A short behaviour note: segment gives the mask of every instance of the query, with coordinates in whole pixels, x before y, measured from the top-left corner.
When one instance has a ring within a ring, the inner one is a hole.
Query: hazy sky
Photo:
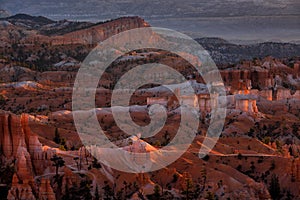
[[[42,15],[56,20],[65,19],[93,21],[100,21],[121,16],[136,15],[141,16],[153,26],[165,27],[177,30],[188,34],[194,37],[208,36],[213,37],[220,37],[231,40],[263,40],[300,41],[300,0],[204,0],[200,1],[194,0],[111,0],[84,0],[86,1],[67,0],[0,0],[0,8],[7,10],[12,14],[21,13],[25,13],[33,15]]]

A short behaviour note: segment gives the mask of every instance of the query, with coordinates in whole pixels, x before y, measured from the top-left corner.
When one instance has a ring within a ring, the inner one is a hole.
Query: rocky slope
[[[207,50],[208,50],[214,61],[218,64],[235,64],[243,60],[251,60],[255,58],[263,58],[267,56],[271,56],[277,58],[290,58],[294,57],[299,56],[300,50],[300,44],[282,43],[278,43],[272,42],[262,43],[247,45],[242,45],[234,44],[218,38],[201,38],[196,40],[200,44]]]
[[[65,20],[59,21],[54,21],[44,17],[40,16],[32,16],[24,14],[19,14],[5,18],[1,18],[0,21],[9,23],[17,27],[23,31],[34,31],[36,35],[29,35],[28,37],[24,37],[24,33],[21,38],[25,42],[29,42],[30,40],[34,40],[34,38],[27,38],[30,37],[40,37],[40,40],[44,40],[44,42],[54,44],[52,45],[65,44],[87,44],[94,45],[110,36],[118,33],[119,32],[135,28],[144,27],[150,26],[149,24],[139,17],[123,17],[116,19],[97,23],[81,22],[74,22]],[[94,39],[89,37],[94,36]],[[54,37],[47,37],[52,36]]]
[[[77,141],[73,136],[67,136],[63,129],[70,129],[67,125],[71,119],[70,113],[53,114],[50,120],[42,120],[42,116],[36,117],[24,114],[17,116],[8,112],[1,112],[0,118],[1,132],[1,158],[2,166],[10,165],[17,171],[9,177],[11,182],[7,182],[8,192],[8,199],[24,198],[29,199],[60,199],[67,195],[75,197],[80,190],[82,181],[90,180],[93,187],[85,190],[95,197],[97,187],[99,194],[106,194],[107,185],[117,191],[123,191],[118,195],[132,197],[139,194],[140,190],[128,187],[124,193],[127,184],[136,184],[138,188],[143,190],[144,196],[153,194],[155,184],[164,189],[166,195],[171,195],[170,199],[181,196],[181,191],[185,191],[187,181],[191,180],[195,187],[190,188],[191,194],[206,197],[210,192],[222,199],[233,198],[270,199],[268,188],[273,174],[278,174],[283,195],[287,195],[284,190],[289,191],[295,198],[298,194],[299,189],[297,184],[300,180],[300,160],[289,155],[288,151],[289,147],[285,145],[281,147],[272,142],[265,144],[254,138],[241,135],[237,137],[233,133],[239,128],[243,129],[246,118],[251,119],[251,115],[244,114],[235,119],[231,114],[239,114],[231,111],[227,118],[228,125],[226,126],[224,134],[229,134],[228,129],[234,130],[229,137],[224,135],[218,142],[207,158],[199,159],[197,154],[204,136],[199,135],[189,149],[178,161],[159,171],[140,175],[123,173],[109,168],[102,164],[97,166],[90,155],[86,154],[84,149],[68,151],[54,148],[55,144],[49,138],[55,137],[53,128],[50,134],[45,134],[45,129],[49,129],[53,126],[57,126],[61,137],[66,137],[68,142]],[[59,183],[55,181],[55,170],[50,160],[54,154],[61,156],[67,164],[59,170]],[[173,134],[171,123],[162,130]],[[82,162],[79,166],[77,161],[72,159],[79,156]],[[110,123],[111,117],[106,115],[105,124]],[[141,114],[133,112],[133,117],[138,118]],[[260,122],[260,126],[270,122]],[[112,126],[110,130],[116,130]],[[103,116],[108,114],[104,111]],[[164,140],[162,135],[160,141]],[[230,122],[234,118],[234,123]],[[68,193],[72,190],[73,194]]]

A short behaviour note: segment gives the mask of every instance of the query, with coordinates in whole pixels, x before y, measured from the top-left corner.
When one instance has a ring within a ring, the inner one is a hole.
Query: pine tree
[[[205,198],[205,199],[210,200],[214,200],[215,198],[214,199],[214,194],[212,192],[208,192]]]
[[[95,200],[100,200],[100,194],[99,196],[98,186],[96,186],[95,195]]]
[[[186,178],[185,182],[185,186],[183,191],[182,193],[185,197],[186,200],[188,200],[193,199],[194,193],[194,184],[192,179],[190,178]]]
[[[54,155],[50,160],[53,162],[53,166],[57,167],[56,168],[56,178],[58,175],[58,169],[66,164],[65,163],[65,162],[62,157],[60,157],[55,154]]]
[[[161,195],[160,193],[161,191],[159,185],[155,185],[154,190],[154,194],[153,194],[155,198],[156,199],[160,199]]]
[[[105,186],[102,188],[104,191],[104,200],[109,200],[113,199],[114,195],[112,188],[110,186],[107,181],[104,182]]]
[[[280,190],[280,186],[278,178],[278,175],[277,177],[274,173],[271,178],[271,181],[269,187],[269,191],[272,198],[273,199],[275,200],[280,199],[281,192]]]
[[[61,140],[60,135],[58,131],[58,128],[55,128],[55,136],[53,140],[55,143],[60,144]]]

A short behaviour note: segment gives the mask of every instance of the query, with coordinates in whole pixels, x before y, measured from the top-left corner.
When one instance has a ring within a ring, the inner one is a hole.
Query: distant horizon
[[[30,0],[23,2],[19,0],[3,0],[0,6],[0,9],[6,10],[13,15],[21,13],[36,16],[43,16],[53,20],[63,20],[97,22],[118,18],[124,16],[138,16],[144,19],[152,26],[172,29],[186,34],[193,38],[210,37],[218,37],[234,43],[243,44],[250,44],[262,42],[277,42],[300,43],[300,21],[300,3],[296,0],[267,0],[263,1],[259,0],[244,0],[240,1],[234,0],[216,0],[196,2],[192,0],[174,0],[164,0],[166,1],[154,0],[151,2],[144,0],[137,1],[131,0],[124,1],[120,0],[111,0],[107,1],[101,0],[95,0],[83,1],[77,0],[73,1],[69,0],[54,0],[50,3],[45,0]]]

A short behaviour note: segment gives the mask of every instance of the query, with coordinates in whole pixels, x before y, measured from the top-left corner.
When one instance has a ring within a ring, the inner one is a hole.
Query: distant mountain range
[[[205,48],[208,51],[213,59],[217,64],[234,64],[239,62],[242,60],[251,60],[254,58],[262,58],[267,56],[271,56],[277,58],[283,58],[300,57],[300,45],[298,44],[287,43],[267,42],[254,44],[242,45],[234,44],[222,39],[218,38],[201,38],[195,40]]]
[[[191,0],[154,0],[150,1],[146,0],[89,0],[83,1],[75,0],[28,0],[24,1],[18,0],[1,0],[0,9],[7,9],[11,14],[24,13],[37,16],[40,15],[56,20],[90,21],[94,22],[107,20],[125,16],[140,16],[153,26],[168,28],[185,33],[194,38],[207,37],[219,37],[230,41],[237,40],[257,41],[262,39],[262,42],[271,41],[281,41],[285,42],[298,41],[300,33],[299,16],[300,0],[203,0],[199,1]]]
[[[0,19],[1,20],[10,22],[10,23],[23,28],[37,30],[40,34],[45,35],[51,36],[52,35],[60,35],[77,30],[78,30],[89,27],[95,23],[85,22],[76,22],[64,20],[59,21],[55,21],[42,16],[32,16],[25,14],[18,14],[13,16],[7,17]]]
[[[204,47],[210,54],[214,60],[218,64],[233,64],[237,63],[242,60],[251,60],[254,58],[262,58],[267,56],[271,56],[277,58],[289,58],[293,57],[300,56],[300,44],[285,43],[273,42],[268,42],[253,44],[235,44],[223,39],[219,38],[199,38],[195,40]],[[76,31],[86,29],[106,22],[93,23],[89,22],[77,22],[65,20],[57,21],[52,20],[45,17],[39,16],[32,16],[24,14],[18,14],[13,16],[7,17],[0,19],[0,21],[6,21],[17,26],[25,29],[36,30],[40,34],[49,36],[62,35]]]

